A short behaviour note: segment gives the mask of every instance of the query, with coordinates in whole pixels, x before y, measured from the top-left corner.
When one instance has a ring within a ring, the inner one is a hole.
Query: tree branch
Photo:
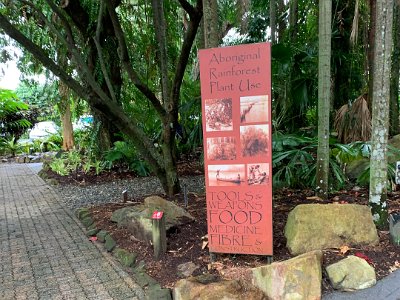
[[[129,77],[137,88],[143,93],[154,107],[161,119],[165,118],[166,113],[159,100],[151,90],[140,80],[138,75],[133,69],[131,65],[128,51],[124,35],[118,17],[112,4],[110,0],[105,0],[110,17],[114,28],[115,34],[118,40],[119,46],[118,53],[120,57],[123,66]]]
[[[101,68],[107,87],[112,98],[114,102],[117,102],[116,96],[106,68],[103,56],[102,48],[100,44],[100,39],[102,24],[102,20],[104,12],[104,2],[100,0],[100,5],[97,24],[96,33],[95,37],[93,39],[96,46],[97,52],[98,50],[98,55]]]
[[[193,43],[202,17],[202,0],[197,0],[197,4],[195,9],[195,13],[191,16],[188,28],[185,34],[184,40],[183,42],[180,56],[178,60],[173,83],[172,88],[172,93],[171,97],[176,105],[178,105],[179,94],[183,79],[184,74],[188,61]]]
[[[70,76],[59,66],[52,60],[50,59],[42,48],[38,46],[30,40],[11,24],[4,15],[0,13],[0,26],[4,31],[4,32],[35,56],[43,65],[53,73],[60,78],[73,90],[82,98],[86,99],[90,96],[86,89]]]
[[[159,55],[158,58],[158,62],[160,70],[161,82],[161,86],[162,96],[164,104],[164,108],[168,111],[173,108],[171,104],[169,84],[168,75],[168,62],[167,49],[166,32],[166,28],[164,12],[163,1],[156,0],[152,0],[153,20],[155,34],[157,42]]]
[[[190,17],[191,17],[196,14],[196,10],[190,3],[185,0],[178,0],[183,9],[188,13]]]

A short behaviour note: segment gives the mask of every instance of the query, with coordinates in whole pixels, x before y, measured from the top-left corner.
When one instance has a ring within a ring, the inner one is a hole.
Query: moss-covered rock
[[[136,253],[132,253],[124,249],[120,248],[116,248],[113,252],[114,255],[119,261],[123,266],[128,267],[132,266],[135,262],[137,257],[137,254]]]
[[[252,283],[257,287],[264,292],[268,299],[321,299],[321,293],[322,271],[321,269],[322,255],[322,251],[313,251],[282,262],[278,262],[252,269]]]
[[[105,241],[105,237],[110,234],[105,230],[100,230],[96,235],[96,236],[98,240],[99,241],[104,243]]]
[[[116,243],[114,239],[109,234],[105,236],[105,242],[104,246],[107,251],[110,252],[116,247]]]
[[[348,204],[303,204],[296,207],[289,213],[287,222],[285,228],[285,236],[287,239],[287,246],[290,252],[295,255],[305,253],[314,250],[320,250],[328,248],[338,248],[344,245],[374,245],[378,243],[379,239],[375,225],[369,207],[364,205]]]

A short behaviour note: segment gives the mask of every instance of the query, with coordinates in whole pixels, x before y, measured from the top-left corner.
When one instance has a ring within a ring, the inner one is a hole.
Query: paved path
[[[0,299],[97,299],[144,299],[143,290],[114,262],[110,256],[88,240],[77,220],[68,209],[64,208],[53,190],[40,178],[36,175],[35,171],[23,164],[0,164]]]
[[[400,270],[393,273],[379,281],[378,281],[376,285],[370,288],[354,292],[337,292],[327,295],[322,299],[327,300],[356,300],[360,299],[365,300],[400,300]]]

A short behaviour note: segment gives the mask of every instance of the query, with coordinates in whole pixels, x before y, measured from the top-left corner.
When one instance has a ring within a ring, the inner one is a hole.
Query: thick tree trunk
[[[399,99],[400,59],[400,1],[395,1],[394,11],[393,26],[393,42],[392,65],[391,69],[390,90],[390,136],[396,135],[400,133],[399,122]]]
[[[205,48],[209,48],[218,47],[219,43],[219,39],[218,16],[218,5],[217,1],[213,0],[203,0],[203,16],[204,32]]]
[[[387,201],[387,147],[389,120],[390,67],[392,44],[393,1],[394,0],[385,0],[383,1],[377,1],[376,8],[376,24],[374,52],[374,74],[372,102],[372,127],[371,146],[370,169],[370,180],[369,203],[374,221],[378,227],[383,228],[387,226],[387,218],[388,214]]]
[[[63,150],[68,151],[74,148],[74,143],[73,128],[71,118],[70,98],[69,97],[70,95],[68,87],[61,81],[59,83],[59,92],[61,100],[58,106],[60,111],[61,116],[62,130],[63,143],[62,148]]]
[[[317,152],[316,185],[316,194],[323,199],[327,199],[328,196],[329,160],[330,155],[329,150],[329,139],[330,135],[329,130],[330,100],[331,82],[330,78],[331,42],[331,22],[332,4],[331,0],[320,0],[319,5],[319,42],[318,85],[318,147]]]

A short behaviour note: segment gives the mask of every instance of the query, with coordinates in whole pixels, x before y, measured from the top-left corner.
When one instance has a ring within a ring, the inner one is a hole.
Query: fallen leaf
[[[390,267],[389,270],[391,273],[399,269],[400,269],[400,265],[399,261],[396,260],[393,266]]]
[[[356,252],[354,255],[365,260],[371,265],[373,263],[371,259],[366,255],[360,252]]]
[[[203,241],[202,246],[202,250],[203,250],[207,247],[208,243],[208,241]]]
[[[306,197],[307,200],[311,200],[322,201],[322,198],[321,198],[317,196],[313,196],[309,197]]]
[[[347,253],[350,249],[347,245],[343,245],[345,246],[342,246],[338,249],[340,249],[340,253],[343,255]]]

